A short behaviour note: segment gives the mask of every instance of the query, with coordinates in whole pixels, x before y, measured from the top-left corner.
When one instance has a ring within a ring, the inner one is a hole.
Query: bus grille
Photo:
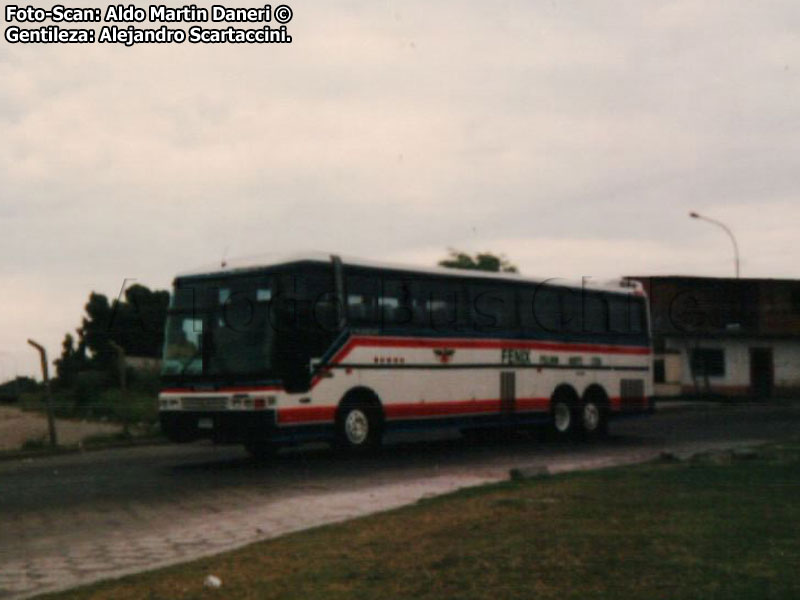
[[[218,411],[227,409],[227,397],[213,397],[191,396],[191,397],[182,397],[182,407],[184,410],[201,411]]]

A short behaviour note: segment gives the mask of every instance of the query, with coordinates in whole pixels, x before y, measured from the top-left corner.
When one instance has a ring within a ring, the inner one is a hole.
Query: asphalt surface
[[[533,435],[506,436],[500,440],[476,442],[452,432],[389,438],[383,451],[375,457],[352,459],[319,446],[288,450],[269,463],[254,462],[239,447],[217,447],[207,444],[149,446],[0,463],[0,598],[18,597],[190,559],[302,528],[390,508],[430,495],[506,477],[510,468],[543,465],[554,471],[644,461],[663,451],[686,452],[790,438],[800,434],[800,405],[748,405],[744,406],[701,406],[665,411],[649,417],[614,421],[609,439],[590,443],[555,442]]]

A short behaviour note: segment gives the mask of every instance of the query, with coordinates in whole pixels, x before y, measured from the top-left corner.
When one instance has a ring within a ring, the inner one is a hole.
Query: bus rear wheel
[[[570,438],[574,435],[578,428],[577,422],[579,418],[576,409],[578,403],[576,398],[571,394],[564,392],[555,394],[551,402],[551,430],[557,438],[564,439]]]
[[[580,419],[579,423],[581,435],[586,438],[591,439],[604,437],[608,431],[608,417],[606,405],[602,398],[596,395],[591,395],[582,402],[580,409]]]
[[[374,450],[380,446],[382,439],[381,425],[382,421],[379,409],[371,404],[360,402],[343,404],[338,411],[336,426],[336,446],[340,449],[356,454],[367,453]]]

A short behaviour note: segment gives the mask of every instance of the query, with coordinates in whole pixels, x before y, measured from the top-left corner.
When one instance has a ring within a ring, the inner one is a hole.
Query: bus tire
[[[382,443],[382,412],[378,403],[359,400],[342,401],[342,403],[337,411],[335,444],[337,448],[352,454],[366,454],[376,450]]]
[[[557,390],[554,394],[551,400],[551,406],[550,429],[557,439],[568,439],[574,436],[578,428],[577,424],[579,419],[578,407],[580,403],[577,394],[570,387],[564,387]]]
[[[589,439],[594,439],[601,438],[607,435],[608,431],[608,401],[605,392],[600,387],[590,387],[586,392],[580,406],[580,417],[577,423],[582,437]]]

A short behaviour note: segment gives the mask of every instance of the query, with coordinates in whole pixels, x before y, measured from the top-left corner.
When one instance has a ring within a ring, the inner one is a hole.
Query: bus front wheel
[[[375,449],[380,446],[382,435],[380,410],[370,404],[358,402],[343,404],[338,411],[336,433],[336,446],[353,453],[366,453]]]

